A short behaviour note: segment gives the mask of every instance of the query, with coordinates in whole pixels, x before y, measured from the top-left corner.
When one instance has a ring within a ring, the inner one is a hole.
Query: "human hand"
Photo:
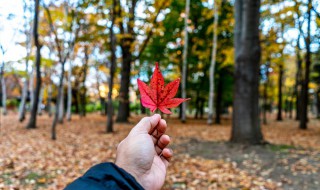
[[[167,126],[166,122],[161,117],[159,114],[155,114],[154,116],[148,117],[143,118],[130,132],[128,136],[120,143],[117,149],[117,156],[115,164],[122,168],[135,177],[135,178],[141,185],[143,187],[148,190],[161,189],[164,183],[166,174],[166,170],[169,164],[170,159],[173,154],[170,149],[166,148],[170,141],[169,136],[164,134],[166,130]]]

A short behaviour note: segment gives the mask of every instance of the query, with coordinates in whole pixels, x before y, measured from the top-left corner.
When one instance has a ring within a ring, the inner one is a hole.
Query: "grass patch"
[[[293,149],[297,148],[291,145],[286,145],[282,144],[282,145],[269,144],[268,146],[267,144],[268,149],[269,149],[275,152],[287,152],[291,149]]]

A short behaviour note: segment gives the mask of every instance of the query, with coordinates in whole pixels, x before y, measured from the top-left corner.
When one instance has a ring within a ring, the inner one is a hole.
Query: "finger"
[[[171,149],[165,148],[164,150],[163,148],[161,159],[165,165],[166,167],[167,168],[171,159],[173,155],[173,151]]]
[[[156,144],[159,139],[165,132],[167,128],[167,125],[165,120],[161,119],[160,121],[153,131],[152,135],[153,143]]]
[[[155,148],[157,154],[159,155],[166,146],[168,146],[168,145],[170,142],[170,137],[167,135],[162,135],[159,140],[158,140],[156,145]]]
[[[161,118],[162,117],[158,114],[156,114],[150,117],[145,117],[141,119],[141,121],[130,131],[133,132],[148,133],[155,127],[156,127],[159,122]]]

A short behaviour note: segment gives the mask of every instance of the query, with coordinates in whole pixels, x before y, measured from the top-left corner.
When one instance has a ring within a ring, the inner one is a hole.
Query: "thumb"
[[[137,133],[135,132],[142,133],[150,133],[154,127],[155,128],[157,126],[161,119],[161,116],[158,114],[156,114],[150,117],[146,117],[142,118],[140,122],[132,129],[130,133]]]

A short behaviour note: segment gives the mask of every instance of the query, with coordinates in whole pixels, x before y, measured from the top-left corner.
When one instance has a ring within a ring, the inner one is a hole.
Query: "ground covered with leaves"
[[[166,118],[169,127],[168,132],[172,140],[172,147],[175,154],[168,171],[167,180],[163,189],[290,189],[319,189],[320,183],[320,120],[310,120],[309,130],[299,130],[297,121],[274,122],[271,118],[269,124],[263,127],[263,133],[266,140],[272,144],[267,145],[247,146],[228,143],[231,129],[230,119],[224,119],[222,125],[207,126],[205,120],[195,120],[191,119],[185,124],[181,124],[179,120],[172,118]],[[131,124],[115,124],[115,134],[104,134],[106,120],[104,116],[95,114],[82,118],[75,116],[71,122],[66,122],[58,127],[58,139],[54,141],[50,140],[50,129],[52,118],[45,116],[40,116],[38,120],[38,128],[33,130],[24,129],[25,123],[19,123],[16,115],[12,113],[1,119],[0,138],[0,189],[62,189],[69,183],[82,174],[93,165],[107,161],[114,161],[117,145],[127,134],[140,117],[131,117]]]

